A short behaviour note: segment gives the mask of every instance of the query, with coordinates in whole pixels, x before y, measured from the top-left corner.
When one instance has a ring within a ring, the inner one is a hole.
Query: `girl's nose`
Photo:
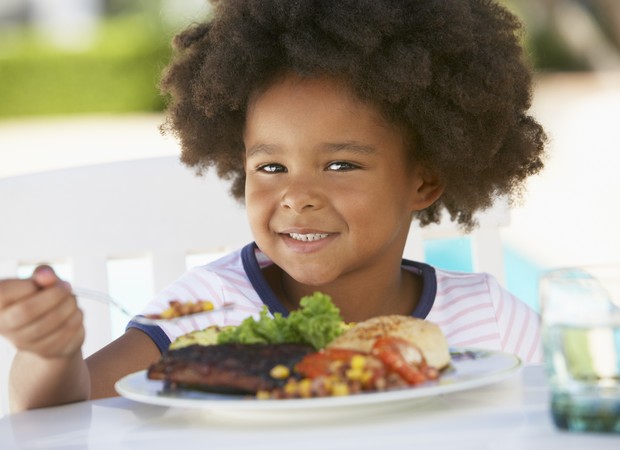
[[[296,180],[287,186],[280,203],[283,208],[287,208],[299,213],[305,210],[313,210],[321,207],[323,203],[317,184],[312,182],[311,180]]]

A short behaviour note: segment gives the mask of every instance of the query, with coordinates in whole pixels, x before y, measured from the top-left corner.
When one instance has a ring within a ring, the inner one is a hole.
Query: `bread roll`
[[[376,317],[357,324],[330,343],[327,348],[338,348],[349,349],[369,353],[375,341],[380,337],[391,336],[402,338],[415,345],[421,350],[428,365],[437,369],[442,369],[450,363],[450,355],[447,341],[439,326],[431,322],[408,316],[394,315]]]

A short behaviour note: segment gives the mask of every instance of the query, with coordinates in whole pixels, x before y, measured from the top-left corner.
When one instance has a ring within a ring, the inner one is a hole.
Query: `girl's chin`
[[[320,270],[314,271],[311,267],[291,268],[283,267],[282,269],[297,283],[318,289],[322,286],[329,284],[335,280],[334,272],[325,272],[325,267],[321,267]]]

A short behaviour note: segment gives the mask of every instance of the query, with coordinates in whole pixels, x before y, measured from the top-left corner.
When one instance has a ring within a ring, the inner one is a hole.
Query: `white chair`
[[[158,291],[187,269],[187,255],[195,253],[217,253],[241,246],[252,240],[244,209],[228,193],[229,185],[210,172],[203,177],[196,177],[174,157],[163,157],[74,168],[0,179],[0,196],[3,206],[3,216],[0,222],[0,278],[15,277],[23,265],[30,266],[40,263],[63,263],[68,266],[72,283],[77,286],[108,292],[108,263],[111,259],[145,256],[151,260],[153,291]],[[499,227],[507,223],[509,212],[503,203],[480,217],[480,228],[472,234],[474,270],[491,272],[502,281],[504,277]],[[83,305],[87,334],[83,352],[87,355],[111,341],[111,325],[106,304],[90,303]],[[404,256],[424,261],[423,240],[462,235],[450,222],[422,229],[414,226]],[[5,386],[12,352],[0,348],[0,386]]]
[[[69,267],[73,285],[108,292],[107,262],[111,259],[146,255],[151,261],[154,283],[153,290],[159,290],[186,270],[186,255],[193,253],[213,253],[243,245],[251,239],[243,208],[227,194],[228,186],[211,174],[200,178],[194,176],[173,157],[165,157],[68,169],[0,179],[0,197],[4,206],[0,225],[0,278],[16,277],[21,266],[29,266],[44,262],[65,264]],[[83,353],[87,355],[111,341],[111,325],[106,305],[94,302],[83,305],[87,335]],[[5,386],[12,352],[0,348],[0,382]],[[3,403],[6,410],[6,394],[2,393]]]
[[[468,236],[471,240],[472,267],[474,272],[484,272],[492,274],[503,285],[505,281],[505,267],[502,240],[500,233],[501,228],[510,225],[510,210],[506,200],[500,197],[491,208],[477,215],[478,226],[469,235],[462,231],[445,215],[441,223],[421,228],[415,225],[411,228],[404,254],[408,258],[420,261],[425,261],[424,242],[436,239],[447,239],[457,237]]]
[[[227,194],[228,187],[212,174],[197,178],[172,156],[60,170],[0,180],[0,195],[3,200],[3,219],[0,224],[0,277],[16,276],[20,266],[48,262],[64,263],[70,267],[71,281],[77,286],[108,292],[107,262],[111,259],[144,255],[150,258],[153,272],[154,290],[159,290],[186,270],[186,255],[193,253],[206,253],[241,245],[251,239],[243,208]],[[102,315],[96,314],[100,331],[110,326],[101,322]],[[93,347],[100,347],[101,341]]]

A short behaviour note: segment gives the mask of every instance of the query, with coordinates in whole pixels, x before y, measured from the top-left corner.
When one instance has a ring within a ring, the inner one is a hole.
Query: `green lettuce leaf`
[[[248,317],[237,327],[226,329],[218,335],[218,344],[231,343],[253,344],[258,343],[268,344],[285,343],[303,343],[311,345],[317,350],[323,348],[331,341],[342,333],[343,329],[341,325],[342,321],[339,310],[332,302],[331,297],[316,291],[313,295],[303,297],[300,302],[300,308],[292,313],[286,318],[279,313],[275,313],[274,317],[270,317],[268,309],[265,305],[256,321],[253,317]]]
[[[315,291],[314,295],[303,297],[300,302],[300,309],[292,312],[288,318],[289,326],[295,330],[301,337],[302,341],[311,345],[316,349],[323,348],[342,333],[340,310],[333,304],[330,296]]]

